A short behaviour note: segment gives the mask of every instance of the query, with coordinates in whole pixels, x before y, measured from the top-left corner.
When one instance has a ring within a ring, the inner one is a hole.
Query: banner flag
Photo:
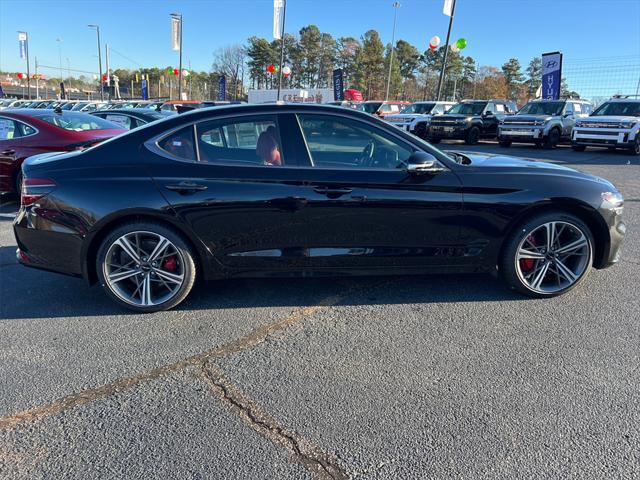
[[[282,35],[281,29],[282,23],[283,0],[274,0],[274,4],[273,27],[273,39],[281,39]]]
[[[453,6],[454,0],[444,0],[443,10],[443,14],[447,16],[451,17],[453,9]]]
[[[180,19],[176,18],[172,18],[171,21],[172,30],[171,34],[172,46],[172,50],[177,51],[181,49],[180,40],[180,32],[181,24]]]
[[[149,95],[148,94],[148,81],[145,79],[144,78],[141,82],[141,95],[143,99],[144,100],[148,100]]]
[[[223,74],[218,77],[218,100],[223,101],[225,100],[226,96],[226,78]]]
[[[25,32],[18,32],[19,47],[20,57],[22,59],[26,59],[27,33]]]
[[[542,99],[557,100],[560,98],[562,67],[562,52],[551,52],[542,54]]]
[[[333,72],[333,81],[334,101],[344,101],[344,78],[342,69],[334,69]]]

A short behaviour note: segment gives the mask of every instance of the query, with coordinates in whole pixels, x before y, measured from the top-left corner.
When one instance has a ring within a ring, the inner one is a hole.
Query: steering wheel
[[[364,148],[358,161],[361,166],[370,166],[372,162],[375,150],[375,143],[372,139]]]

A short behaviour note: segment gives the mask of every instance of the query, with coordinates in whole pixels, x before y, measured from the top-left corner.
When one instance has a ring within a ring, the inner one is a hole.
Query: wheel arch
[[[82,257],[83,261],[82,270],[83,276],[90,285],[97,283],[98,279],[96,268],[96,262],[98,251],[102,242],[110,232],[125,224],[135,222],[149,222],[158,224],[170,229],[183,238],[194,252],[197,271],[202,273],[205,278],[209,277],[206,266],[210,265],[211,253],[207,247],[202,243],[194,233],[190,232],[173,217],[161,216],[152,211],[141,210],[128,212],[102,220],[99,225],[85,243]]]
[[[605,222],[594,208],[587,204],[576,199],[564,198],[559,198],[535,204],[523,211],[508,224],[500,246],[498,259],[502,258],[503,253],[506,246],[507,240],[520,225],[528,218],[534,215],[544,213],[551,211],[559,211],[574,215],[584,222],[589,228],[594,239],[594,250],[593,265],[595,269],[602,268],[606,265],[608,254],[610,247],[609,230]]]

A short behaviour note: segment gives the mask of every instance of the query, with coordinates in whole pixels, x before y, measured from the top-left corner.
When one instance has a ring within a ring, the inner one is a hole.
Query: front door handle
[[[191,182],[181,182],[177,184],[173,184],[165,185],[166,189],[177,192],[184,195],[185,194],[193,193],[197,191],[203,191],[209,188],[205,185],[199,184]]]
[[[350,194],[354,190],[349,188],[342,188],[320,187],[314,187],[314,191],[320,194],[325,195],[330,198],[337,198],[344,195]]]

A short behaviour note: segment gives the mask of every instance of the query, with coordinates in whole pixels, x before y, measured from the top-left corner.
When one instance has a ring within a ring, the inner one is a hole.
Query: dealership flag
[[[283,4],[283,0],[274,0],[274,4],[273,27],[273,39],[281,39],[282,34],[281,30],[282,18]]]
[[[451,17],[452,13],[454,0],[444,0],[443,10],[443,14],[447,16]]]
[[[27,33],[25,32],[18,32],[19,48],[20,54],[20,58],[22,59],[26,59],[26,53]]]
[[[171,18],[172,26],[172,50],[177,51],[181,49],[180,40],[180,19],[176,18]]]
[[[560,96],[562,73],[562,53],[558,52],[542,53],[542,98],[550,100],[558,100]]]

